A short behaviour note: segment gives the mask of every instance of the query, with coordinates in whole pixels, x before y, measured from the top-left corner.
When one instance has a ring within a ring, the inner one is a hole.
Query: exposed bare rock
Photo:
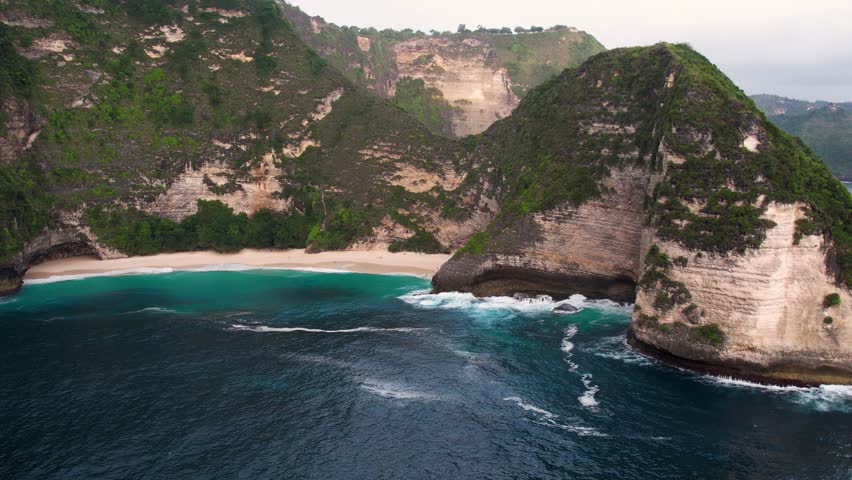
[[[407,190],[416,193],[429,191],[436,187],[442,188],[446,191],[451,191],[456,189],[464,179],[464,175],[458,175],[455,171],[449,170],[440,173],[434,173],[419,169],[410,165],[400,165],[389,183],[401,186]]]
[[[438,88],[449,103],[459,108],[462,113],[453,122],[453,132],[457,137],[482,132],[496,120],[508,116],[517,105],[519,100],[511,91],[511,82],[505,69],[494,65],[492,47],[486,43],[473,39],[456,40],[442,37],[434,38],[429,37],[400,42],[394,46],[399,77],[422,78],[427,86]]]
[[[679,322],[719,325],[726,338],[723,347],[718,350],[690,342],[674,342],[661,333],[659,329],[634,322],[633,330],[635,339],[642,343],[656,345],[682,358],[705,362],[711,360],[734,371],[747,372],[751,375],[807,380],[821,379],[828,383],[850,378],[852,372],[852,294],[834,284],[826,259],[827,244],[822,236],[804,236],[798,244],[794,243],[795,221],[804,217],[801,204],[781,205],[772,203],[768,207],[764,217],[776,223],[759,249],[740,255],[719,255],[691,252],[672,242],[655,242],[671,258],[683,257],[689,260],[686,267],[674,267],[668,275],[671,279],[686,284],[700,318],[690,318],[684,306],[663,310],[654,306],[656,290],[638,290],[636,303],[639,308],[634,315],[656,316],[663,325]],[[826,310],[822,301],[828,293],[839,293],[841,304]],[[823,320],[827,315],[841,320],[826,326]]]
[[[66,36],[59,34],[52,34],[47,37],[35,39],[30,47],[18,49],[22,55],[29,59],[36,59],[44,57],[51,54],[57,54],[62,53],[76,46],[72,40]]]
[[[287,212],[291,206],[289,200],[278,198],[273,194],[280,191],[281,187],[276,177],[284,173],[275,164],[276,157],[271,152],[263,157],[257,166],[253,168],[249,177],[235,182],[240,188],[230,193],[218,194],[213,192],[208,182],[221,186],[234,179],[235,173],[228,165],[216,162],[206,164],[196,169],[190,167],[172,183],[166,192],[157,198],[153,205],[144,207],[148,211],[178,221],[197,212],[197,200],[218,200],[228,205],[238,213],[252,213],[263,208]]]
[[[517,292],[542,292],[557,296],[565,296],[578,292],[594,297],[602,297],[631,301],[634,296],[634,287],[639,275],[640,246],[638,242],[643,228],[643,201],[649,178],[647,173],[639,169],[627,168],[613,171],[605,184],[613,190],[601,198],[585,203],[578,208],[566,205],[522,219],[499,237],[500,251],[477,257],[467,256],[456,257],[444,266],[433,279],[433,286],[440,291],[469,291],[479,295],[505,295]]]
[[[40,131],[38,116],[32,110],[26,101],[10,97],[2,100],[0,106],[6,120],[5,125],[5,135],[0,138],[0,165],[13,163],[17,158],[20,152],[30,147]]]
[[[38,18],[23,12],[5,11],[0,13],[0,23],[13,27],[19,27],[31,29],[38,28],[49,28],[53,26],[53,22],[51,20],[47,19]]]

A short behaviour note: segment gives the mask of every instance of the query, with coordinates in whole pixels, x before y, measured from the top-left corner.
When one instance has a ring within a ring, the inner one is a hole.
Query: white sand
[[[450,256],[445,254],[391,253],[384,251],[339,251],[308,254],[303,250],[253,250],[247,249],[238,253],[224,254],[207,251],[163,254],[106,260],[100,260],[93,256],[83,256],[50,261],[33,266],[25,275],[24,280],[34,280],[60,276],[97,274],[128,270],[151,268],[169,268],[177,270],[195,269],[220,265],[238,265],[256,267],[299,268],[318,268],[367,273],[397,273],[431,277]]]

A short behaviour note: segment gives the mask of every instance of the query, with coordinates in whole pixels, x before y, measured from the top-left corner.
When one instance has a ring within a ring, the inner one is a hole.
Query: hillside
[[[802,101],[771,95],[756,95],[752,97],[759,108],[775,123],[787,132],[800,138],[818,155],[823,158],[836,175],[845,180],[852,180],[852,102],[842,103],[832,103],[823,101],[813,102]]]
[[[386,98],[390,98],[437,133],[458,137],[482,132],[497,120],[508,116],[528,90],[542,83],[566,68],[576,66],[605,48],[591,35],[565,25],[532,31],[518,27],[519,31],[481,28],[473,31],[423,33],[409,30],[400,31],[338,26],[319,17],[307,15],[298,8],[285,3],[281,6],[285,16],[304,40],[322,56],[351,80]]]
[[[104,7],[66,2],[19,1],[4,4],[0,15],[4,64],[14,66],[1,80],[5,126],[2,138],[0,260],[8,267],[1,269],[14,287],[19,271],[40,258],[89,251],[108,256],[206,248],[228,251],[247,246],[310,246],[315,250],[343,248],[370,234],[374,226],[385,225],[392,241],[415,235],[433,249],[444,248],[422,230],[420,214],[438,213],[456,202],[454,192],[438,196],[430,190],[457,185],[461,175],[454,170],[464,162],[452,153],[454,146],[435,136],[409,115],[344,78],[296,37],[273,1],[211,2],[148,2],[143,9],[133,1]],[[418,205],[417,214],[400,213],[400,207]]]
[[[411,115],[340,73],[302,41],[272,0],[147,1],[108,4],[21,0],[2,4],[0,50],[7,68],[0,77],[4,117],[0,172],[0,294],[16,291],[27,268],[46,259],[87,253],[106,258],[171,251],[306,247],[310,250],[361,249],[457,252],[432,280],[436,290],[461,290],[486,295],[526,292],[587,295],[636,302],[631,336],[635,345],[706,366],[785,380],[850,382],[852,359],[852,197],[816,156],[765,119],[754,104],[712,64],[688,46],[665,44],[603,52],[530,90],[513,113],[480,134],[454,140],[433,133]]]
[[[432,279],[437,291],[460,290],[482,295],[547,292],[559,296],[577,293],[636,302],[630,340],[638,347],[694,368],[749,377],[850,383],[852,296],[852,197],[817,157],[767,120],[748,97],[709,62],[687,46],[663,44],[648,48],[618,49],[594,57],[530,93],[512,116],[487,130],[477,151],[494,162],[486,181],[506,186],[499,194],[500,209],[486,229],[473,237]],[[836,294],[840,301],[827,307],[826,296]]]

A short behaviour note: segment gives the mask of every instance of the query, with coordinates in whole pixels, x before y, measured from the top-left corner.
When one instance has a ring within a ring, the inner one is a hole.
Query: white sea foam
[[[591,408],[597,407],[599,403],[594,396],[599,392],[599,387],[595,385],[591,382],[592,375],[587,373],[581,375],[581,380],[586,390],[578,399],[579,401],[584,407]]]
[[[551,419],[559,416],[554,414],[553,413],[529,403],[525,402],[522,398],[518,397],[507,397],[502,400],[514,402],[518,406],[525,410],[537,413],[541,415],[545,418]]]
[[[367,380],[360,385],[360,388],[372,394],[387,398],[398,400],[439,400],[438,396],[431,393],[421,391],[393,382],[377,381]]]
[[[97,277],[165,274],[179,271],[196,272],[237,272],[259,270],[283,271],[285,270],[321,273],[355,273],[348,270],[312,267],[274,267],[224,263],[222,264],[213,264],[194,268],[178,269],[167,267],[141,267],[89,273],[68,275],[58,275],[37,279],[24,279],[24,285],[30,285],[43,284],[85,279]]]
[[[224,264],[214,264],[188,269],[184,271],[197,272],[232,272],[255,271],[259,270],[278,271],[288,270],[321,273],[355,273],[348,270],[342,269],[323,268],[315,267],[284,267],[256,266],[241,264],[222,263]]]
[[[391,328],[365,327],[361,327],[346,329],[329,330],[303,327],[274,327],[259,325],[255,326],[251,325],[245,325],[235,324],[230,327],[235,330],[244,331],[248,331],[260,333],[271,333],[275,332],[280,333],[307,332],[305,333],[327,333],[331,334],[346,333],[375,332],[411,332],[427,330],[429,328],[413,328],[409,327]]]
[[[571,305],[580,309],[589,308],[607,311],[630,312],[633,307],[606,300],[589,300],[582,295],[576,294],[564,300],[556,301],[551,296],[543,295],[526,298],[518,298],[502,296],[478,298],[470,293],[453,292],[429,293],[429,290],[419,290],[398,297],[399,299],[416,307],[430,309],[452,309],[467,310],[473,312],[489,312],[500,311],[514,313],[546,313],[563,304]]]
[[[753,382],[727,377],[722,377],[703,375],[701,379],[724,387],[759,390],[769,393],[781,395],[793,403],[819,411],[827,412],[834,411],[852,413],[852,385],[838,385],[826,384],[815,387],[781,386]]]
[[[599,387],[592,382],[592,375],[589,373],[580,373],[578,364],[572,361],[572,351],[575,345],[570,341],[578,332],[578,327],[573,324],[565,328],[564,335],[561,345],[561,350],[566,354],[565,361],[568,365],[571,372],[579,375],[585,389],[584,393],[577,398],[581,405],[589,409],[596,410],[599,404],[595,396],[600,391]]]
[[[546,426],[553,427],[572,432],[582,436],[588,436],[605,437],[609,435],[599,432],[596,428],[562,423],[556,420],[559,416],[547,410],[532,404],[519,397],[514,396],[505,398],[502,400],[512,402],[524,410],[536,414],[537,420],[535,423]]]
[[[142,309],[134,311],[123,313],[126,315],[140,313],[154,312],[161,313],[179,313],[176,311],[171,309],[160,307],[147,307]]]
[[[572,324],[567,327],[564,331],[564,337],[562,341],[561,348],[562,351],[567,354],[570,354],[574,347],[574,344],[570,341],[576,334],[578,330],[577,326]]]
[[[639,353],[628,345],[626,334],[615,336],[602,338],[588,346],[587,351],[599,357],[607,358],[621,361],[625,363],[645,366],[656,365],[656,361]]]
[[[173,273],[175,269],[167,267],[157,268],[141,267],[139,268],[133,268],[116,270],[103,272],[69,275],[60,275],[39,279],[25,279],[23,284],[27,285],[44,284],[67,281],[79,280],[96,277],[110,276],[143,275]]]

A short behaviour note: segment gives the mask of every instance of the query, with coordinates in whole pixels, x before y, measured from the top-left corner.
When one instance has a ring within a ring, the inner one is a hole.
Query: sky
[[[852,101],[852,0],[469,0],[288,0],[310,15],[318,15],[333,23],[363,27],[453,31],[462,23],[471,28],[481,25],[491,27],[565,24],[593,34],[606,48],[654,44],[659,41],[688,42],[715,63],[748,94],[769,93],[807,100]]]

